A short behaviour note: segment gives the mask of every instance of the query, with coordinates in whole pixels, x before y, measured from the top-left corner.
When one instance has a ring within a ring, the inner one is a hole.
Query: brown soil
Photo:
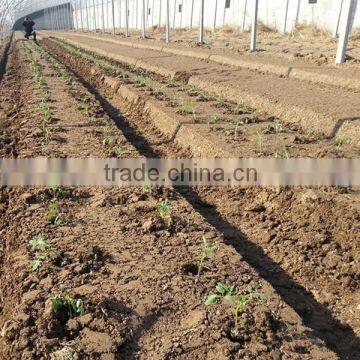
[[[359,121],[359,107],[358,94],[351,91],[345,91],[335,86],[326,86],[280,77],[274,74],[264,74],[232,66],[206,62],[184,56],[176,56],[153,50],[133,48],[124,45],[103,41],[102,38],[65,33],[58,35],[76,45],[132,65],[136,62],[136,67],[142,67],[151,72],[188,79],[188,83],[219,98],[220,97],[236,103],[243,101],[247,106],[264,111],[271,115],[279,118],[284,122],[299,125],[305,130],[312,128],[329,136],[336,136],[345,130],[344,135],[353,139],[354,143],[360,145],[358,141],[359,133],[357,125]]]
[[[151,194],[141,189],[68,188],[64,189],[2,189],[0,193],[0,284],[0,329],[0,358],[107,359],[312,359],[359,358],[356,334],[359,330],[358,303],[359,265],[357,261],[359,211],[352,207],[355,198],[342,189],[210,189],[153,189]],[[91,75],[93,64],[77,59],[49,42],[43,42],[45,46],[77,75],[76,84],[70,88],[53,66],[28,43],[41,64],[51,96],[51,105],[54,115],[54,136],[63,136],[63,141],[48,144],[46,156],[112,156],[113,150],[102,145],[102,133],[87,130],[89,119],[78,106],[83,96],[89,97],[91,118],[116,124],[112,130],[129,152],[123,156],[192,156],[191,152],[169,138],[142,112],[142,108],[129,103],[111,91],[99,74]],[[0,96],[1,156],[32,156],[41,154],[41,136],[35,138],[29,125],[39,128],[38,95],[34,92],[24,50],[13,44]],[[249,287],[266,295],[266,301],[255,297],[241,314],[241,326],[236,334],[231,330],[234,326],[231,307],[225,301],[206,308],[203,297],[212,292],[219,281],[237,285],[239,293],[245,294]],[[85,315],[71,319],[53,311],[49,299],[54,295],[65,292],[85,303]],[[34,255],[28,242],[39,233],[56,251],[56,257],[43,263],[38,271],[30,270]],[[196,275],[202,235],[219,246],[198,280]],[[56,226],[46,219],[50,202],[57,202],[62,222]],[[160,217],[155,205],[164,200],[171,202],[171,214],[164,221]],[[201,103],[198,109],[201,120],[209,117],[208,106]],[[152,94],[134,85],[132,74],[126,83],[149,98]],[[330,156],[331,140],[316,139]],[[186,96],[179,87],[166,90],[166,98],[175,93]],[[233,116],[225,112],[227,105],[221,108],[225,122]],[[313,156],[319,155],[308,146],[304,153]],[[238,155],[254,154],[245,147],[243,152]],[[351,154],[353,147],[347,144],[346,151]],[[165,79],[155,78],[150,80],[158,83]],[[301,135],[296,128],[287,131]],[[251,113],[250,109],[243,114],[246,119]],[[70,125],[68,129],[65,136],[61,130]],[[260,125],[268,120],[261,117]]]
[[[195,197],[191,196],[187,199],[194,205],[199,197],[214,209],[210,213],[218,213],[222,215],[217,217],[208,214],[208,207],[203,215],[212,217],[213,225],[219,226],[221,232],[225,232],[224,226],[231,224],[229,236],[233,238],[236,230],[236,240],[232,239],[231,243],[239,244],[246,236],[248,240],[246,248],[239,247],[242,254],[249,253],[249,261],[270,281],[291,305],[301,314],[305,321],[319,332],[324,332],[324,327],[328,329],[327,336],[333,339],[345,336],[348,340],[344,344],[354,343],[356,337],[350,327],[340,330],[341,334],[337,334],[340,323],[347,323],[358,332],[359,321],[356,315],[359,268],[359,264],[355,261],[358,248],[358,236],[356,231],[359,221],[359,214],[354,204],[359,201],[353,193],[338,189],[321,191],[317,190],[288,190],[271,193],[267,190],[250,189],[246,192],[247,196],[236,190],[232,193],[227,190],[207,191],[200,190]],[[95,83],[91,73],[92,67],[69,56],[66,63],[99,89],[107,88],[101,83]],[[132,123],[146,139],[152,139],[151,127],[130,117]],[[343,270],[336,266],[343,266],[343,262],[337,262],[335,266],[330,260],[334,256],[348,258],[350,272],[339,275]],[[253,243],[266,249],[259,252],[255,259],[250,260],[255,248]],[[260,211],[249,209],[249,205],[254,203],[265,208]],[[319,219],[320,213],[329,215],[328,223]],[[309,214],[314,214],[310,229],[308,222]],[[338,214],[350,213],[351,218],[344,218]],[[272,199],[267,212],[266,199]],[[242,208],[248,209],[241,215],[237,210]],[[246,147],[238,156],[245,156]],[[54,53],[59,50],[49,44]],[[267,239],[274,245],[267,247]],[[291,276],[285,276],[278,277],[282,272]],[[161,152],[160,155],[167,156],[168,152]],[[142,146],[142,150],[146,152],[146,147]],[[310,151],[306,155],[314,156]],[[299,296],[304,302],[298,302]],[[314,203],[319,207],[314,210]],[[127,86],[133,86],[128,81]],[[234,203],[234,208],[228,205]],[[281,259],[286,259],[284,265]],[[113,95],[114,99],[119,98]]]
[[[329,32],[321,30],[311,26],[298,26],[292,33],[285,35],[263,26],[260,26],[257,41],[258,51],[271,55],[291,60],[302,59],[320,65],[326,65],[333,66],[337,49],[337,39],[334,39]],[[215,34],[207,30],[205,40],[206,44],[205,47],[214,49],[227,50],[237,53],[245,53],[249,51],[250,37],[249,32],[241,32],[234,28],[220,28]],[[354,31],[349,42],[346,67],[354,67],[358,68],[360,63],[360,48],[359,31]],[[193,47],[198,47],[198,29],[191,30],[172,30],[172,42]],[[164,33],[158,31],[150,32],[147,37],[159,40],[164,40]]]
[[[344,145],[338,146],[338,137],[341,133],[338,128],[330,138],[322,134],[318,134],[311,125],[304,129],[300,128],[296,123],[283,123],[273,117],[267,115],[258,110],[251,109],[245,104],[232,103],[218,97],[211,96],[205,92],[180,82],[171,81],[155,74],[144,73],[140,75],[130,71],[128,66],[117,63],[113,63],[122,74],[126,74],[126,79],[118,79],[118,81],[125,84],[128,89],[138,91],[140,99],[144,104],[148,98],[156,102],[157,106],[173,113],[173,117],[182,125],[193,125],[194,131],[201,134],[222,149],[235,156],[248,157],[264,156],[289,157],[355,157],[360,155],[360,145],[357,138],[348,138]],[[93,56],[94,62],[83,69],[82,76],[93,71],[92,81],[101,74],[113,75],[111,70],[100,69],[95,63],[97,57]],[[59,42],[53,43],[45,39],[43,43],[53,51],[57,51],[59,55]],[[69,66],[74,66],[76,52],[68,56]],[[107,96],[118,97],[111,91],[107,91]],[[78,58],[78,62],[85,66],[83,58]],[[143,84],[139,85],[139,77]],[[83,54],[91,55],[87,51]],[[61,56],[66,56],[63,51]]]

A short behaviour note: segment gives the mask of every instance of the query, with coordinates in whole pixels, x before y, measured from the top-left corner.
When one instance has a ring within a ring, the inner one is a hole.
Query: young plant
[[[120,156],[125,153],[127,152],[127,151],[126,147],[122,146],[119,146],[115,147],[114,151],[116,155]]]
[[[42,130],[45,142],[45,144],[48,144],[51,139],[51,137],[53,130],[52,128],[45,126],[42,129]]]
[[[280,133],[284,131],[284,127],[282,123],[277,120],[274,121],[274,122],[267,127],[266,131],[270,133],[274,132],[275,133]]]
[[[65,190],[66,189],[62,186],[51,186],[50,188],[50,192],[52,196],[53,199],[59,198],[64,196]]]
[[[61,225],[63,222],[63,220],[59,212],[60,211],[58,203],[54,202],[51,202],[48,207],[47,219],[48,221],[49,222],[55,225]]]
[[[164,95],[164,91],[165,87],[164,85],[157,85],[152,87],[153,94],[157,96],[161,96]]]
[[[169,201],[167,200],[166,200],[156,204],[156,208],[158,212],[160,219],[164,222],[167,227],[170,225],[171,219],[171,215],[172,207]]]
[[[235,124],[234,137],[235,141],[238,138],[239,128],[244,125],[244,120],[240,118],[238,119],[236,119],[234,123]]]
[[[168,87],[175,87],[179,85],[177,81],[172,77],[170,75],[166,77],[165,80],[166,83]]]
[[[42,98],[39,102],[39,107],[42,112],[45,122],[49,122],[51,118],[51,111],[50,107],[46,104],[46,102],[45,98]]]
[[[207,240],[205,236],[203,236],[202,239],[202,244],[200,260],[199,259],[197,278],[199,278],[202,270],[205,268],[205,261],[211,258],[214,253],[218,248],[218,246],[213,244]]]
[[[206,297],[205,302],[205,306],[211,305],[215,303],[221,299],[223,299],[229,302],[231,302],[232,301],[237,289],[236,290],[236,285],[231,285],[231,286],[224,283],[218,283],[215,289],[216,290],[216,294],[210,294]]]
[[[216,124],[220,119],[220,115],[218,114],[215,114],[211,115],[208,121],[208,124]]]
[[[103,145],[109,147],[113,147],[116,143],[116,137],[108,134],[106,134],[103,139]]]
[[[259,132],[257,132],[256,146],[256,150],[258,155],[263,155],[265,151],[265,137],[263,133]]]
[[[342,147],[342,146],[347,144],[351,141],[350,138],[344,135],[337,135],[335,139],[335,143],[338,149]]]
[[[55,315],[61,318],[70,319],[79,316],[83,316],[85,311],[84,309],[84,305],[83,301],[79,299],[75,300],[69,294],[65,293],[56,295],[51,298],[52,308]]]
[[[198,92],[197,93],[196,100],[199,101],[209,101],[211,98],[206,92],[200,91]],[[192,93],[196,92],[196,90],[194,89],[192,89]],[[191,93],[190,94],[191,96]]]
[[[262,293],[255,292],[250,286],[245,294],[237,294],[237,289],[235,285],[230,286],[226,284],[222,283],[218,283],[216,287],[216,294],[211,294],[206,297],[205,301],[205,305],[208,306],[214,304],[220,300],[224,299],[224,300],[233,305],[233,316],[234,326],[232,331],[236,336],[238,333],[238,329],[240,325],[239,315],[243,312],[246,307],[251,300],[257,298],[261,300],[266,300],[266,295]]]
[[[31,247],[31,250],[35,252],[35,258],[32,263],[32,268],[34,271],[38,269],[42,264],[44,262],[52,259],[56,257],[58,255],[57,254],[56,250],[51,247],[45,240],[43,236],[44,235],[39,234],[31,240],[30,239],[29,243]]]
[[[143,75],[138,75],[136,78],[137,83],[141,86],[139,87],[148,87],[148,79]]]
[[[216,102],[216,106],[219,107],[224,107],[226,105],[226,101],[223,97],[217,96],[218,97],[214,97],[214,101]]]
[[[153,191],[151,182],[148,176],[148,174],[146,174],[146,176],[142,184],[142,193],[144,194],[148,193],[149,194],[153,193],[151,192]]]
[[[81,110],[84,115],[88,117],[90,116],[90,112],[89,97],[85,95],[81,98]]]
[[[234,112],[235,115],[239,115],[242,114],[245,108],[245,104],[243,100],[241,99],[237,104],[235,107]]]
[[[179,104],[178,102],[178,108],[177,113],[178,113],[182,115],[191,115],[195,116],[196,114],[196,105],[194,102],[183,100],[181,100]]]

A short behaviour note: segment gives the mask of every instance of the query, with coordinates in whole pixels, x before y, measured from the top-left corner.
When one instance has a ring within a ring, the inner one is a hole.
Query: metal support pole
[[[174,5],[173,20],[173,28],[175,28],[176,22],[175,24],[176,18],[176,10],[177,2],[178,1],[174,0]]]
[[[226,0],[224,3],[223,18],[223,27],[225,25],[226,11]]]
[[[289,0],[286,0],[285,13],[284,24],[283,33],[286,34],[287,30],[287,20],[288,16],[289,4]]]
[[[166,0],[166,43],[169,43],[170,41],[170,6],[169,1],[171,0]]]
[[[105,26],[104,11],[104,0],[101,0],[101,7],[102,11],[101,9],[102,13],[101,11],[102,23],[102,32],[105,33]]]
[[[206,0],[201,0],[200,15],[200,19],[199,36],[199,43],[202,44],[204,43],[204,1]]]
[[[345,23],[343,24],[343,28],[341,32],[339,37],[338,48],[336,58],[336,64],[344,63],[345,59],[348,42],[349,36],[351,31],[353,20],[354,14],[355,16],[355,11],[357,0],[346,0],[345,2],[344,17]]]
[[[82,5],[82,1],[80,0],[80,15],[81,27],[83,33],[84,31],[84,24],[83,20]]]
[[[121,19],[122,11],[122,0],[119,0],[119,27],[121,30],[122,26],[122,17]]]
[[[194,0],[192,0],[191,7],[190,23],[190,26],[189,26],[191,30],[193,23],[193,18],[194,4]]]
[[[213,32],[216,32],[216,26],[217,14],[218,0],[215,0],[214,18],[213,27]]]
[[[336,38],[338,37],[339,26],[340,24],[341,17],[343,5],[343,0],[341,0],[339,6],[337,19],[336,26],[333,33],[333,37]]]
[[[109,0],[106,0],[106,21],[107,19],[106,28],[108,30],[110,30],[110,23],[111,19],[110,21],[109,6]]]
[[[88,0],[85,0],[85,9],[86,17],[87,31],[90,31],[90,26],[89,15]]]
[[[183,16],[183,11],[184,7],[183,4],[183,0],[181,0],[181,7],[180,22],[180,28],[182,28]]]
[[[111,0],[112,17],[112,35],[115,36],[115,9],[114,0]]]
[[[128,37],[129,35],[129,15],[128,4],[128,0],[125,0],[125,36]]]
[[[60,25],[59,16],[59,12],[58,8],[60,7],[56,6],[55,14],[56,18],[56,30],[60,30]]]
[[[154,6],[155,8],[154,0],[152,0],[151,11],[151,26],[154,27]]]
[[[245,30],[246,22],[247,5],[247,0],[245,0],[244,10],[243,17],[243,21],[242,28],[243,32]]]
[[[162,0],[160,0],[159,7],[159,23],[158,25],[160,29],[161,26],[161,22],[162,8]]]
[[[146,39],[146,7],[145,0],[142,0],[142,38]]]
[[[296,27],[298,23],[299,19],[300,12],[301,0],[298,0],[297,6],[296,15],[294,23],[294,27]]]
[[[96,33],[97,29],[96,12],[95,4],[95,0],[93,0],[93,10],[94,26],[94,30]]]
[[[68,32],[71,28],[70,20],[69,11],[68,4],[65,4],[64,11],[65,14],[66,26]]]
[[[72,8],[73,13],[73,17],[75,22],[74,26],[75,24],[75,32],[79,27],[77,15],[76,6],[76,2],[74,2],[73,9]]]
[[[253,11],[252,17],[251,34],[251,39],[250,50],[251,52],[255,52],[256,50],[256,45],[257,29],[258,11],[258,0],[253,0],[254,4],[252,5],[254,6]]]

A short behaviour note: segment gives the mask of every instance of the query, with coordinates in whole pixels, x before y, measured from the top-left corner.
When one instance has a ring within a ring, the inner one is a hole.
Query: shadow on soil
[[[176,188],[180,194],[190,203],[192,207],[204,217],[206,221],[224,235],[227,244],[233,246],[237,251],[264,279],[270,283],[286,303],[298,313],[306,326],[313,330],[313,335],[321,340],[343,360],[351,360],[360,359],[360,340],[351,328],[342,324],[335,318],[327,307],[316,301],[312,294],[299,284],[264,252],[261,247],[253,243],[236,227],[230,223],[211,205],[203,201],[199,192],[190,187]],[[79,80],[97,99],[112,118],[129,142],[133,144],[142,156],[151,157],[159,157],[145,137],[136,130],[121,113],[88,82],[73,69],[69,69],[77,75]],[[137,343],[144,330],[134,335],[134,339],[127,346],[127,351],[136,354]],[[157,319],[148,322],[148,330]],[[127,359],[132,359],[134,355],[128,354]]]
[[[300,285],[265,253],[262,248],[250,241],[241,231],[226,220],[222,215],[218,213],[215,207],[203,202],[198,192],[192,188],[178,189],[178,190],[194,208],[198,212],[213,226],[224,235],[226,243],[232,246],[242,255],[244,260],[248,263],[267,281],[272,285],[286,303],[294,309],[302,319],[304,324],[313,330],[313,334],[324,341],[328,347],[338,354],[340,359],[360,359],[360,340],[351,328],[340,323],[325,306],[316,301],[312,294]]]

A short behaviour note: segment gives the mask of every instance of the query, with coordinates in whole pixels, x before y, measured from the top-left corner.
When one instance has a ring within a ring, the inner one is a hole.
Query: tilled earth
[[[45,359],[150,359],[307,359],[344,358],[355,359],[359,357],[359,247],[359,212],[357,194],[350,189],[260,189],[256,188],[108,189],[79,187],[50,189],[38,188],[16,189],[2,188],[0,195],[0,268],[0,329],[0,358]],[[108,71],[70,53],[49,39],[39,45],[14,41],[10,50],[7,70],[0,89],[1,157],[90,157],[192,156],[193,152],[167,136],[147,117],[140,104],[131,103],[114,92],[104,81]],[[239,294],[244,295],[251,289],[257,293],[241,313],[240,325],[235,333],[233,310],[226,301],[209,306],[204,306],[204,299],[220,282],[237,286]],[[316,142],[317,146],[302,147],[301,156],[318,156],[318,146],[324,145],[323,156],[358,156],[350,143],[340,148],[331,140],[292,128],[297,137],[315,136],[306,143]],[[40,96],[34,89],[34,78],[28,63],[29,51],[38,63],[48,89],[51,117],[45,128],[39,106]],[[66,293],[83,301],[85,310],[81,316],[70,318],[54,311],[51,300],[54,295]],[[28,242],[41,234],[56,254],[43,262],[39,269],[32,271],[32,263],[36,255]],[[120,78],[123,84],[142,95],[159,101],[159,92],[145,90],[139,84],[139,74],[116,64],[128,76]],[[197,276],[203,236],[218,247],[202,272]],[[265,122],[267,126],[275,121],[246,109],[243,114],[249,127]],[[174,92],[182,94],[178,83],[165,86],[160,97],[172,98]],[[249,146],[239,156],[269,156]],[[59,222],[49,221],[49,205],[56,203]],[[166,200],[171,206],[166,218],[160,215],[158,205]],[[198,110],[200,118],[207,119],[211,115],[201,99]],[[227,121],[226,111],[232,104],[214,104]],[[166,85],[166,80],[152,76],[153,87],[159,84]],[[283,136],[282,132],[272,132],[272,137]],[[66,66],[67,76],[56,59]]]

